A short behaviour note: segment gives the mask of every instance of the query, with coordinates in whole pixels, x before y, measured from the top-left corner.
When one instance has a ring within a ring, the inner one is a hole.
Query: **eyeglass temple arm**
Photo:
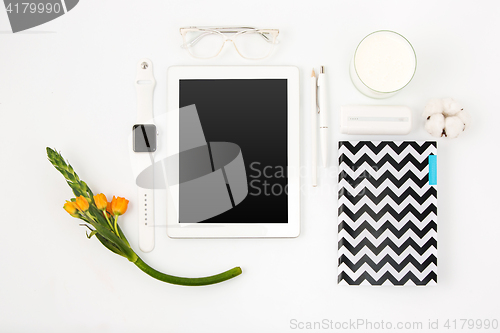
[[[213,32],[205,32],[201,34],[200,35],[190,42],[186,42],[181,45],[181,47],[186,48],[193,46],[198,42],[204,37],[207,35],[213,34]],[[270,43],[274,42],[268,38],[264,33],[260,32],[258,32],[261,36],[261,37],[265,39],[266,42]],[[238,31],[226,31],[226,33],[235,33]]]

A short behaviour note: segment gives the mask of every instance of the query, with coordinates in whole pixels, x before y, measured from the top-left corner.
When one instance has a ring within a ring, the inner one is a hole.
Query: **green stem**
[[[113,227],[107,215],[108,215],[105,209],[101,211],[103,212],[103,214],[105,217],[107,221],[109,226],[110,226],[111,229],[113,229]]]
[[[130,245],[127,239],[123,233],[119,225],[117,225],[118,233],[119,231],[118,237],[122,239],[127,245],[129,248],[130,246]]]
[[[114,226],[114,230],[117,236],[120,237],[119,232],[118,234],[117,224],[117,220],[119,215],[115,215]]]
[[[86,212],[85,210],[85,215],[89,217],[91,220],[97,223],[96,218],[95,220],[94,216],[91,215],[88,210]]]
[[[222,273],[216,275],[198,278],[194,278],[178,277],[162,273],[154,269],[145,263],[141,258],[137,257],[137,260],[133,263],[144,272],[152,277],[161,281],[169,283],[178,285],[191,286],[200,286],[214,284],[222,282],[228,280],[241,274],[242,272],[241,267],[235,267],[229,270]]]

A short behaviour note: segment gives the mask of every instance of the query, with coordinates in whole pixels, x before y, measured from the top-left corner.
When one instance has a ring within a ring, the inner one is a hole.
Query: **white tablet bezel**
[[[178,113],[179,107],[179,80],[186,79],[287,79],[288,117],[287,139],[288,145],[287,149],[288,163],[288,223],[198,223],[180,223],[177,214],[179,210],[173,202],[178,202],[178,187],[170,187],[170,195],[177,196],[177,200],[167,200],[167,235],[172,238],[250,238],[273,237],[297,237],[300,232],[300,161],[299,120],[299,72],[297,67],[289,66],[173,66],[168,69],[167,80],[168,98],[167,102],[168,112]],[[168,117],[175,120],[167,124],[167,132],[162,140],[167,146],[167,150],[172,153],[179,150],[179,134],[178,117]]]

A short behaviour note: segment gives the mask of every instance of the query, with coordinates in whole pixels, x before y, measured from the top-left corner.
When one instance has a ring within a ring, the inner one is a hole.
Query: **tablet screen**
[[[287,79],[180,79],[179,87],[179,223],[288,223],[287,176]]]

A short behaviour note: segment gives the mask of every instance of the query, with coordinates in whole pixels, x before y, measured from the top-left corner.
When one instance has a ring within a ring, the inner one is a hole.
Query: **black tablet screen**
[[[187,223],[288,223],[287,176],[287,79],[193,79],[182,79],[179,83],[179,222]]]

